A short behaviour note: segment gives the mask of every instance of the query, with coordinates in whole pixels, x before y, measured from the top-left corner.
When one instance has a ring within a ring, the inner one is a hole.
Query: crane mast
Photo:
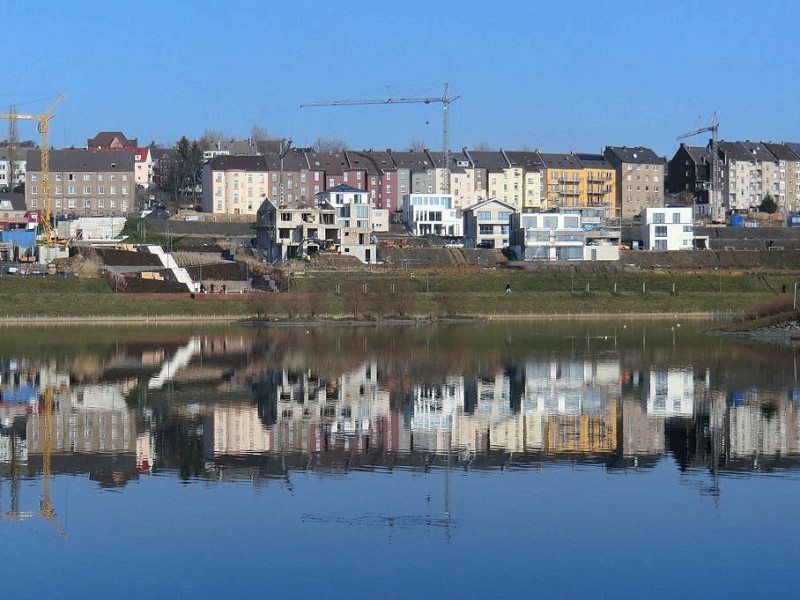
[[[708,126],[698,128],[685,133],[677,137],[677,141],[704,133],[711,132],[711,173],[709,185],[709,207],[712,220],[721,220],[725,217],[721,199],[720,180],[720,165],[718,149],[718,138],[719,122],[717,113],[715,111]]]
[[[41,165],[43,208],[43,242],[47,245],[52,245],[55,241],[52,225],[52,203],[50,179],[49,154],[49,123],[55,116],[52,112],[56,106],[63,100],[64,96],[60,95],[42,114],[28,114],[18,113],[13,109],[7,113],[0,114],[0,119],[8,119],[10,124],[9,130],[12,130],[11,122],[22,120],[36,121],[38,131],[41,136]],[[17,129],[13,128],[15,135]]]
[[[441,103],[443,107],[443,174],[440,188],[442,193],[448,194],[450,187],[450,175],[451,163],[449,110],[450,104],[458,100],[461,95],[449,97],[449,84],[445,84],[442,96],[424,97],[406,97],[394,98],[390,96],[384,99],[319,101],[303,103],[300,107],[344,106],[367,105],[410,104],[428,104]]]

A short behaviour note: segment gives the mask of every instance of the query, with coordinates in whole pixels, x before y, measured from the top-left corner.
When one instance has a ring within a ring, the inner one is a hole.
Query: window
[[[110,195],[115,195],[116,193],[116,186],[110,186]],[[113,179],[113,176],[112,177]]]
[[[116,179],[116,175],[112,174],[111,176],[110,174],[110,179],[111,181],[115,181]]]
[[[98,186],[98,195],[104,195],[104,186]]]
[[[665,226],[656,226],[655,229],[655,237],[667,237],[667,227]]]
[[[665,214],[660,212],[657,212],[653,214],[653,223],[660,224],[665,223]]]
[[[76,200],[74,199],[69,199],[68,202],[68,208],[74,209],[75,207],[76,209]]]
[[[62,186],[56,186],[55,191],[56,194],[62,194]]]
[[[676,212],[671,216],[673,217],[672,220],[673,224],[678,224],[681,222],[680,215],[680,214]]]
[[[667,241],[665,240],[655,240],[654,250],[667,250]]]
[[[57,173],[55,176],[55,180],[58,181],[62,181],[62,175],[61,173]]]
[[[122,181],[128,181],[128,175],[126,174],[122,174]]]
[[[491,212],[489,211],[478,211],[477,216],[477,220],[480,221],[487,221],[491,220]]]
[[[83,194],[86,195],[90,195],[91,193],[91,187],[89,186],[84,186],[83,189]]]
[[[116,200],[112,199],[109,204],[111,209],[114,209],[116,206]]]
[[[39,192],[38,191],[36,186],[32,186],[31,188],[31,192],[34,196],[35,195]]]
[[[82,177],[83,181],[90,181],[90,176],[88,173],[84,173]]]
[[[31,176],[31,180],[33,181],[37,181],[38,177],[36,174],[32,174]]]
[[[128,193],[128,187],[126,186],[122,186],[121,191],[121,192],[123,195],[127,195]]]
[[[104,199],[98,199],[97,204],[98,208],[105,208],[105,206]]]
[[[68,194],[73,195],[76,193],[76,187],[74,186],[68,186],[67,191]]]
[[[684,225],[683,228],[683,232],[686,233],[692,233],[693,229],[691,225]]]
[[[74,181],[75,179],[75,174],[73,173],[69,173],[68,176],[68,180],[70,181]]]
[[[92,206],[91,201],[90,199],[85,199],[84,204],[84,208],[89,209],[91,209]]]
[[[104,180],[104,175],[102,174],[98,174],[97,177],[98,182],[100,182]]]

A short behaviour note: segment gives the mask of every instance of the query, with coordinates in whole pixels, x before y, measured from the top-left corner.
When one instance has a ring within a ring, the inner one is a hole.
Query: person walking
[[[512,290],[510,282],[509,281],[506,285],[506,293],[510,294]]]

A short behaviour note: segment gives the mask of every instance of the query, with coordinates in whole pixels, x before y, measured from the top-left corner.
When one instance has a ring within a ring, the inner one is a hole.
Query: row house
[[[398,199],[397,170],[388,151],[374,151],[370,150],[361,152],[347,151],[345,153],[349,167],[348,173],[352,173],[359,181],[358,174],[363,172],[364,188],[368,194],[370,203],[378,209],[395,210],[400,206]]]
[[[202,208],[204,212],[215,214],[244,215],[255,215],[263,202],[267,197],[268,173],[266,160],[260,156],[237,156],[223,155],[214,158],[203,166],[202,179]]]
[[[138,138],[128,139],[121,131],[101,131],[95,137],[87,139],[87,150],[116,150],[125,149],[132,150],[138,147]]]
[[[316,194],[325,189],[324,178],[324,170],[320,168],[310,168],[305,149],[292,149],[286,152],[264,153],[262,156],[267,165],[268,177],[268,183],[267,196],[279,205],[296,206],[309,206],[313,205]]]
[[[27,160],[27,149],[18,147],[12,148],[4,147],[0,149],[0,191],[12,192],[18,186],[25,183],[25,176]]]
[[[203,160],[207,161],[219,156],[256,156],[260,154],[259,150],[255,141],[251,139],[241,140],[217,141],[212,143],[210,147],[203,151]]]
[[[67,149],[51,151],[50,160],[51,209],[53,213],[67,213],[85,216],[126,216],[135,210],[135,153],[131,150],[99,150]],[[45,199],[42,187],[41,153],[37,150],[28,151],[25,196],[28,210],[43,210]]]
[[[775,156],[778,167],[778,191],[775,199],[780,210],[791,212],[797,212],[800,208],[800,144],[793,144],[789,143],[783,144],[764,142],[765,147]],[[794,152],[792,146],[796,147]]]
[[[508,163],[504,171],[504,188],[502,194],[496,196],[511,205],[517,210],[526,212],[537,211],[544,209],[543,198],[542,163],[536,152],[520,151],[500,151]]]
[[[510,245],[519,260],[534,261],[615,261],[619,259],[619,232],[607,229],[602,223],[592,231],[588,231],[584,221],[592,218],[592,212],[599,212],[599,209],[565,209],[559,212],[533,213],[513,213],[511,217]]]
[[[487,170],[479,166],[473,161],[470,151],[464,146],[462,154],[454,156],[454,164],[455,170],[451,174],[450,190],[457,205],[463,207],[470,206],[488,198],[487,187]]]
[[[146,188],[151,186],[153,175],[153,161],[150,148],[148,147],[134,149],[135,169],[134,177],[136,185]]]
[[[608,146],[603,149],[603,156],[613,166],[616,176],[615,203],[623,220],[630,220],[641,215],[643,208],[656,208],[664,206],[665,177],[665,160],[657,156],[651,149],[642,147],[623,147]]]
[[[692,146],[682,143],[668,164],[668,171],[669,191],[674,194],[688,193],[692,195],[696,204],[696,213],[703,215],[710,215],[709,204],[709,194],[712,171],[712,155],[709,147]]]
[[[395,166],[398,190],[398,208],[410,194],[432,194],[436,192],[435,169],[433,159],[427,151],[410,151],[404,152],[388,151]]]
[[[508,196],[504,193],[505,179],[505,170],[509,165],[501,153],[496,151],[465,151],[473,168],[476,172],[476,182],[477,184],[478,174],[482,175],[484,184],[480,190],[476,187],[476,192],[478,192],[478,201],[493,198],[502,200]]]
[[[763,172],[757,160],[743,143],[737,142],[720,141],[717,146],[720,160],[720,178],[723,206],[728,213],[749,212],[752,208],[760,205],[766,192],[764,188]]]

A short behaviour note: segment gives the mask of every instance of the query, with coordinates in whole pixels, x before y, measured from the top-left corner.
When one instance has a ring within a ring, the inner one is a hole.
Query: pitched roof
[[[703,146],[689,146],[685,144],[681,144],[681,146],[687,153],[695,164],[699,164],[706,165],[711,163],[711,155],[710,148]]]
[[[304,149],[293,148],[284,155],[283,164],[283,170],[286,172],[298,172],[308,168]],[[280,152],[267,152],[262,155],[267,165],[268,171],[279,171],[281,168]]]
[[[584,168],[597,169],[612,169],[613,167],[609,161],[601,154],[579,153],[574,153]]]
[[[135,168],[135,158],[133,150],[96,150],[92,151],[83,149],[64,149],[51,151],[49,155],[50,165],[50,170],[54,172],[108,172],[112,171],[133,172]],[[41,170],[41,154],[39,150],[30,150],[27,156],[27,168],[29,172]]]
[[[347,159],[350,169],[364,169],[368,175],[376,175],[381,174],[386,170],[395,170],[395,169],[388,152],[377,153],[372,151],[345,151],[345,155]]]
[[[748,140],[740,143],[750,154],[753,159],[760,162],[774,162],[777,160],[774,154],[761,142],[751,142]]]
[[[342,175],[344,170],[348,168],[348,164],[344,153],[328,152],[319,152],[312,150],[308,150],[305,154],[309,170],[320,170],[325,171],[326,175]]]
[[[320,193],[325,194],[330,192],[353,193],[366,193],[366,191],[361,189],[355,188],[351,186],[345,184],[341,184]]]
[[[444,163],[443,152],[435,152],[429,151],[428,154],[434,167],[439,168],[444,168]],[[450,167],[449,169],[451,173],[465,173],[465,168],[457,164],[459,157],[458,153],[455,155],[451,154],[450,161]]]
[[[785,142],[784,145],[796,155],[800,158],[800,143],[790,142]]]
[[[463,212],[470,211],[474,211],[484,207],[489,204],[498,204],[509,209],[512,212],[516,212],[516,208],[513,206],[496,198],[490,198],[478,202],[470,206],[463,208]]]
[[[538,154],[545,167],[550,168],[575,169],[582,169],[583,167],[580,161],[576,155],[571,153],[567,154],[557,153],[543,153],[539,152]]]
[[[259,172],[264,172],[268,171],[266,162],[263,157],[259,156],[218,155],[212,159],[207,163],[212,171],[236,171]]]
[[[508,165],[503,154],[499,151],[473,151],[467,150],[469,156],[472,160],[475,167],[478,168],[485,169],[489,172],[502,172]]]
[[[6,206],[10,205],[10,210],[18,212],[22,212],[27,211],[27,206],[25,200],[25,194],[16,192],[8,192],[4,193],[0,193],[0,205],[2,206],[1,210],[8,210]]]
[[[407,169],[413,172],[424,172],[435,167],[434,166],[431,159],[427,152],[421,151],[396,151],[390,150],[389,153],[397,169]]]
[[[790,148],[788,144],[784,143],[762,142],[774,156],[779,160],[794,162],[800,161],[800,157]],[[796,145],[800,148],[800,143]]]
[[[518,166],[528,171],[540,171],[544,166],[536,151],[505,151],[505,154],[509,161],[512,168]]]
[[[608,146],[604,148],[604,156],[613,163],[622,164],[626,163],[637,164],[654,164],[658,165],[663,164],[663,159],[658,156],[654,151],[648,148],[640,146],[633,147],[621,146],[623,147]]]
[[[745,147],[739,142],[718,141],[718,146],[719,152],[724,155],[727,160],[731,160],[745,162],[753,162],[754,159]]]
[[[124,148],[132,148],[138,146],[138,139],[129,140],[121,131],[101,131],[93,138],[89,138],[87,141],[87,148],[97,148],[106,149],[111,147],[115,140]]]

